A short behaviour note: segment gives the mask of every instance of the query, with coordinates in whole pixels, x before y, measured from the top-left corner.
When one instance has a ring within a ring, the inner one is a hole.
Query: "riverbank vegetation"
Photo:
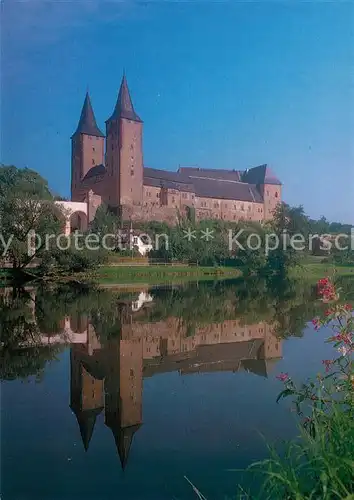
[[[327,339],[334,347],[333,358],[322,360],[323,367],[316,379],[300,383],[295,382],[288,373],[281,373],[277,377],[284,386],[278,397],[278,401],[284,398],[292,398],[295,411],[300,419],[299,438],[287,444],[285,451],[280,455],[274,446],[269,447],[269,459],[254,463],[248,469],[248,473],[254,475],[258,491],[247,494],[243,493],[241,498],[269,500],[277,499],[302,500],[320,499],[325,500],[352,500],[354,496],[354,365],[353,357],[354,351],[354,327],[353,306],[341,299],[341,291],[328,277],[318,281],[317,293],[325,307],[324,315],[314,317],[312,323],[316,332],[323,328],[332,329],[332,335]]]

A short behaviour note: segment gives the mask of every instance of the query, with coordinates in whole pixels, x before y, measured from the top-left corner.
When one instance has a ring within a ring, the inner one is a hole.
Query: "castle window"
[[[159,191],[156,195],[157,198],[160,198],[160,194]]]
[[[175,197],[173,195],[172,199],[172,203],[175,203]]]
[[[95,152],[95,147],[92,147],[92,151]]]
[[[92,165],[95,165],[95,161],[96,160],[92,159]]]
[[[278,192],[276,192],[275,195],[276,198],[278,198]]]
[[[112,150],[114,150],[114,145],[112,141]]]
[[[244,211],[245,209],[244,204],[241,205],[241,210]]]

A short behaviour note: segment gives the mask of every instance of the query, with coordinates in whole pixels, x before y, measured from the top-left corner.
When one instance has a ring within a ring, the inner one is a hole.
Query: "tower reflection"
[[[71,389],[70,406],[77,418],[84,447],[87,451],[93,433],[97,416],[103,412],[105,425],[111,429],[123,469],[126,467],[134,436],[143,422],[142,409],[143,379],[161,373],[177,371],[181,376],[204,372],[227,371],[233,372],[246,371],[260,376],[267,377],[274,364],[282,356],[282,342],[275,337],[272,325],[262,321],[254,324],[245,325],[238,319],[198,326],[191,333],[187,324],[181,318],[172,316],[156,321],[149,321],[146,311],[154,305],[149,300],[137,306],[135,301],[121,304],[120,313],[115,325],[116,335],[101,340],[90,318],[86,317],[86,342],[72,343],[70,353],[71,375]]]

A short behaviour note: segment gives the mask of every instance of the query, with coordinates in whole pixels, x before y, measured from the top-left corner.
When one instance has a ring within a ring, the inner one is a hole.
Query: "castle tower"
[[[128,340],[119,340],[118,338],[111,341],[105,357],[105,364],[108,368],[108,372],[105,380],[105,423],[112,431],[123,470],[127,463],[130,450],[135,432],[138,430],[142,422],[142,385],[143,381],[142,370],[142,343],[140,338]]]
[[[264,178],[262,183],[260,186],[260,190],[263,197],[264,203],[264,220],[270,220],[273,218],[274,212],[278,205],[281,201],[282,195],[282,187],[281,183],[273,173],[270,168],[265,165],[264,168]]]
[[[82,201],[86,193],[80,188],[81,181],[90,169],[96,165],[104,164],[104,136],[98,127],[96,121],[90,99],[89,95],[87,92],[86,95],[77,129],[71,137],[72,145],[72,152],[71,191],[71,197],[72,201]]]
[[[78,422],[83,443],[85,449],[87,452],[93,432],[97,416],[100,414],[104,406],[104,381],[95,377],[87,371],[82,362],[82,354],[80,346],[73,346],[70,351],[70,365],[71,369],[70,392],[70,407],[76,416]]]
[[[247,183],[256,185],[263,199],[263,220],[272,220],[274,212],[281,200],[282,196],[282,184],[272,171],[268,165],[264,164],[247,170],[242,174],[242,181]]]
[[[108,192],[109,194],[107,202],[112,208],[120,209],[124,206],[141,205],[142,201],[143,187],[143,167],[142,134],[143,125],[142,121],[136,113],[134,109],[130,95],[126,78],[124,74],[121,84],[115,108],[112,115],[106,122],[106,134],[107,138],[106,147],[106,166],[108,178]]]

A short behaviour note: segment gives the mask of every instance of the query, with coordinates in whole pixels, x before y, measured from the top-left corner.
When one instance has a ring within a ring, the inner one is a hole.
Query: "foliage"
[[[117,234],[121,223],[119,217],[112,212],[111,213],[110,208],[103,204],[97,208],[97,210],[94,219],[91,224],[91,232],[100,235],[101,237],[107,234]]]
[[[28,292],[22,289],[13,289],[10,294],[0,294],[0,337],[1,341],[0,356],[0,379],[4,380],[25,379],[31,376],[35,376],[38,381],[44,372],[45,367],[48,362],[55,360],[57,355],[61,350],[61,346],[43,346],[40,342],[40,337],[41,333],[37,321],[34,321],[33,312],[33,300]]]
[[[339,303],[340,292],[328,277],[318,281],[318,292],[323,303],[327,305],[324,318],[316,317],[312,321],[315,329],[319,330],[323,326],[329,327],[333,330],[333,334],[327,341],[332,343],[340,355],[330,360],[323,361],[327,374],[323,376],[319,375],[316,382],[303,383],[299,388],[292,379],[285,374],[279,377],[285,382],[285,389],[280,394],[278,399],[289,396],[295,397],[295,403],[298,413],[302,415],[301,404],[312,401],[312,410],[316,413],[317,408],[324,412],[331,412],[335,404],[343,411],[354,410],[354,363],[352,357],[354,350],[354,324],[352,312],[354,308],[349,304],[344,304]],[[308,424],[313,417],[309,417]]]
[[[296,207],[291,207],[284,203],[278,205],[273,215],[273,219],[270,225],[273,232],[279,239],[280,243],[276,249],[270,252],[267,258],[267,262],[265,268],[266,273],[276,273],[286,279],[291,268],[295,266],[299,263],[299,253],[291,243],[291,238],[300,233],[306,240],[310,231],[308,219],[302,206]]]
[[[74,244],[70,243],[71,236],[67,237],[68,243],[68,249],[62,250],[53,245],[49,250],[43,253],[41,262],[39,266],[39,271],[43,274],[53,277],[60,275],[60,274],[69,275],[76,273],[95,270],[98,266],[107,262],[108,258],[108,251],[101,248],[94,250],[84,247],[82,249],[76,248]]]
[[[353,226],[350,224],[344,224],[337,222],[329,222],[323,215],[319,220],[309,219],[310,228],[313,234],[347,234],[349,235]]]
[[[316,331],[323,327],[331,328],[334,332],[327,342],[332,343],[338,354],[331,359],[322,361],[326,372],[318,375],[316,380],[299,385],[285,372],[276,377],[285,384],[277,400],[288,397],[293,398],[295,409],[299,416],[303,419],[299,441],[289,443],[285,456],[280,457],[274,448],[270,448],[270,458],[264,461],[252,464],[248,471],[264,474],[265,478],[261,491],[256,498],[268,499],[279,498],[299,500],[315,499],[320,498],[324,500],[341,499],[351,499],[354,488],[354,375],[353,371],[354,333],[353,306],[340,302],[340,290],[328,277],[318,281],[317,292],[326,307],[323,318],[318,316],[313,319],[313,324]]]
[[[330,417],[320,410],[315,413],[312,425],[314,436],[301,426],[299,439],[288,444],[285,451],[281,456],[274,446],[269,446],[269,459],[254,463],[249,467],[248,472],[252,474],[255,482],[262,476],[263,481],[257,493],[239,496],[240,500],[247,499],[271,500],[275,499],[298,500],[353,500],[354,482],[354,463],[353,459],[354,437],[352,416],[335,409]]]
[[[343,265],[354,266],[354,249],[349,248],[345,250],[335,250],[332,252],[332,256],[331,261],[336,265]]]
[[[39,257],[44,250],[45,234],[58,234],[61,225],[55,205],[47,183],[38,173],[28,169],[18,169],[13,166],[0,166],[0,211],[1,231],[3,239],[12,243],[6,255],[15,269],[22,269],[32,261],[35,257]],[[42,243],[31,256],[28,251],[31,231],[35,231]]]

